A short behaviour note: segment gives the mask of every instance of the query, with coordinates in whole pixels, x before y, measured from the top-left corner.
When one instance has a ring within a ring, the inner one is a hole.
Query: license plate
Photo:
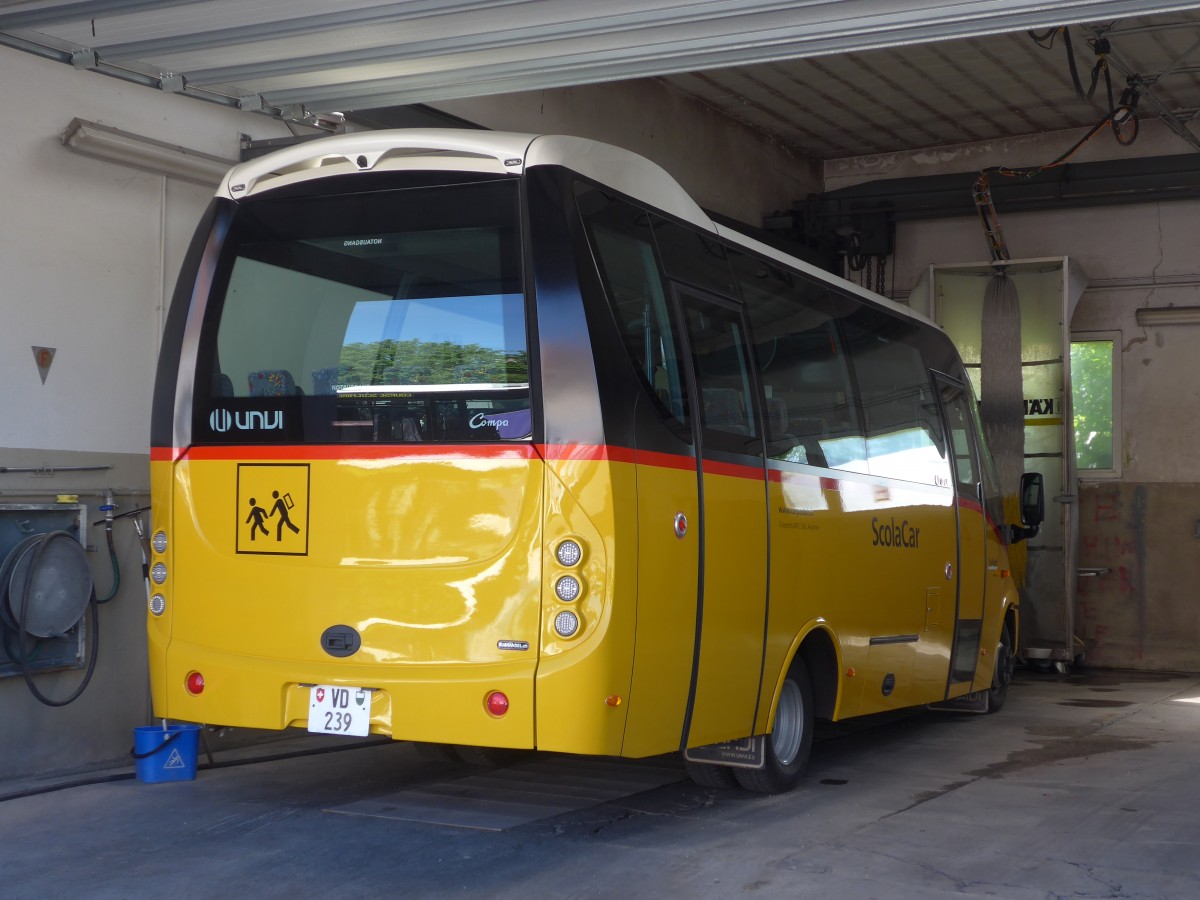
[[[308,721],[308,732],[360,736],[367,736],[369,729],[372,692],[362,688],[339,686],[315,685],[310,690],[310,711]]]

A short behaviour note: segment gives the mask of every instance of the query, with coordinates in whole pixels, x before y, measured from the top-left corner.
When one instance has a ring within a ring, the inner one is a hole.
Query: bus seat
[[[248,377],[250,397],[266,397],[291,396],[299,393],[291,373],[284,369],[274,369],[272,370],[261,370],[250,372]]]
[[[415,418],[411,416],[405,416],[400,419],[400,436],[403,441],[410,442],[416,442],[423,441],[418,424]]]
[[[313,392],[317,395],[331,395],[336,393],[336,386],[339,380],[339,373],[340,369],[337,365],[317,369],[312,371]]]
[[[703,387],[704,420],[707,427],[719,431],[738,434],[751,434],[739,391],[729,388],[713,388]]]
[[[789,435],[789,420],[787,402],[782,398],[773,396],[766,398],[767,430],[769,440],[774,441],[787,439]]]

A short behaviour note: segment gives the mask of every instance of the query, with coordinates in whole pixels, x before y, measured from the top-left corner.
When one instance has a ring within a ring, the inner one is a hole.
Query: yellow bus
[[[341,135],[303,143],[234,167],[221,185],[188,251],[165,329],[154,397],[152,436],[153,552],[148,624],[154,714],[215,725],[368,735],[465,748],[518,748],[639,758],[681,750],[696,781],[772,792],[795,786],[807,761],[814,723],[932,703],[996,709],[1004,702],[1018,634],[1018,593],[1008,570],[1007,545],[1030,529],[1006,524],[968,380],[951,341],[927,320],[711,220],[666,172],[640,156],[586,139],[460,130],[403,130]],[[1037,526],[1037,476],[1027,477],[1028,527]]]

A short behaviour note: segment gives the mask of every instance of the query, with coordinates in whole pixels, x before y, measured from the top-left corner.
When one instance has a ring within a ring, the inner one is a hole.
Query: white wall
[[[263,137],[287,134],[285,127],[267,119],[138,87],[6,49],[0,52],[0,119],[6,123],[0,160],[4,186],[4,214],[0,219],[0,307],[7,321],[0,331],[0,378],[7,388],[0,396],[0,447],[144,453],[148,442],[148,409],[163,299],[169,291],[191,231],[212,193],[210,189],[80,155],[63,146],[58,137],[74,116],[236,160],[239,131]],[[45,385],[41,383],[30,347],[56,347],[57,353]]]
[[[288,135],[287,127],[268,119],[131,85],[0,47],[0,120],[5,123],[0,151],[0,385],[0,467],[111,466],[98,472],[57,472],[48,476],[0,471],[0,505],[54,501],[59,493],[77,494],[95,521],[103,489],[114,488],[120,513],[147,503],[149,410],[163,310],[194,227],[210,199],[211,189],[75,154],[58,139],[73,116],[235,160],[241,131],[260,138]],[[100,654],[95,676],[80,700],[60,710],[38,705],[20,677],[0,678],[0,779],[127,761],[132,727],[146,722],[145,601],[138,548],[129,523],[119,522],[114,529],[123,578],[118,597],[101,608]],[[86,540],[101,550],[91,556],[94,578],[102,596],[112,583],[103,529],[91,527]],[[80,680],[80,671],[36,676],[39,689],[53,697],[65,697]],[[40,379],[31,346],[56,347],[57,353],[45,384]]]

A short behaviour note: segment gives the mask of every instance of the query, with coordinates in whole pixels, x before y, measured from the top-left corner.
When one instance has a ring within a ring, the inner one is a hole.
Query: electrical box
[[[21,676],[20,645],[16,642],[24,641],[26,660],[31,671],[43,671],[82,667],[85,659],[85,614],[63,637],[36,639],[16,632],[10,623],[0,620],[0,677]],[[81,504],[0,504],[0,567],[18,545],[31,536],[58,531],[66,532],[85,546],[87,508]]]

